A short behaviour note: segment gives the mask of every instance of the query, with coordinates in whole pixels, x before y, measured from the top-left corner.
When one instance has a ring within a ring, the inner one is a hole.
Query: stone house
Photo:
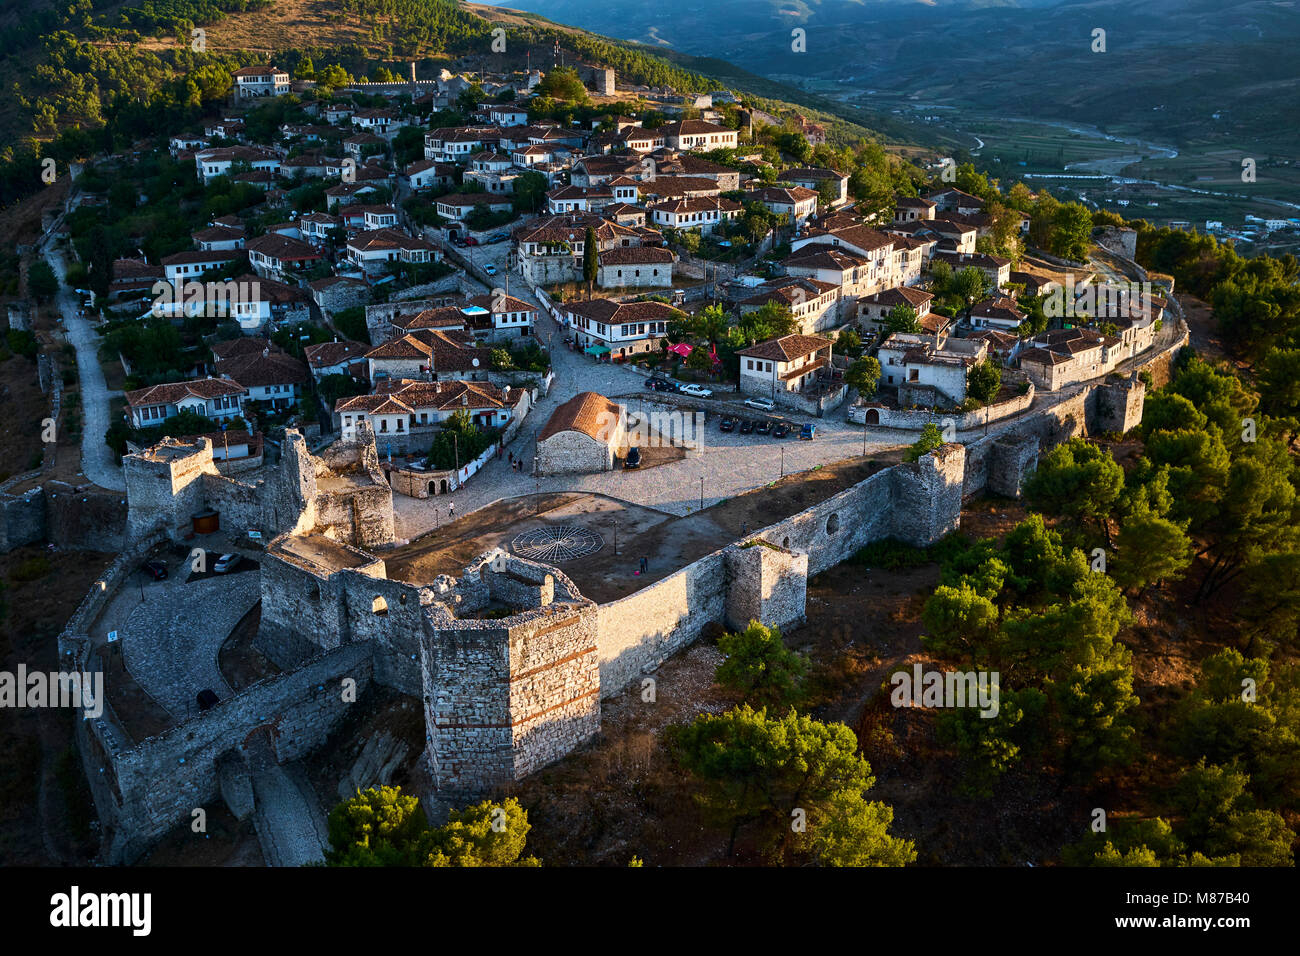
[[[594,392],[581,392],[558,407],[537,436],[538,472],[544,475],[600,472],[613,470],[617,452],[624,445],[626,432],[624,407]]]
[[[740,363],[740,390],[747,395],[773,399],[779,403],[785,393],[797,393],[816,381],[819,371],[828,376],[832,366],[832,340],[814,335],[793,334],[763,342],[739,351]]]

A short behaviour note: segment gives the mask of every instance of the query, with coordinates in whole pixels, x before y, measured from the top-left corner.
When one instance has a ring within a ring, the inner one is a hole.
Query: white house
[[[658,351],[660,339],[667,333],[668,322],[681,314],[668,304],[652,301],[627,303],[604,299],[564,303],[560,306],[566,326],[572,328],[577,345],[591,355],[609,355],[615,359],[640,352]]]
[[[538,313],[536,308],[523,300],[503,294],[494,293],[472,297],[468,301],[468,307],[465,311],[468,318],[467,326],[476,336],[492,340],[506,338],[522,338],[534,335]]]
[[[392,229],[379,229],[374,231],[360,232],[347,240],[346,258],[359,267],[367,274],[375,274],[382,271],[385,264],[395,262],[418,264],[438,261],[440,255],[436,247],[426,240]]]
[[[788,216],[791,223],[801,223],[815,215],[819,198],[818,193],[802,186],[784,187],[771,186],[751,191],[750,197],[754,200],[760,202],[774,214],[784,214]]]
[[[231,73],[237,97],[242,99],[271,96],[281,96],[290,92],[290,76],[288,72],[270,65],[245,67]]]
[[[986,358],[988,345],[982,340],[949,338],[925,333],[893,333],[883,342],[876,353],[882,369],[883,384],[898,387],[900,404],[911,405],[957,407],[965,401],[967,377],[971,368]]]
[[[740,388],[743,393],[778,400],[785,393],[799,392],[817,379],[819,371],[829,376],[832,365],[832,340],[820,336],[792,334],[756,344],[737,353],[740,359]]]
[[[183,411],[191,411],[215,421],[224,421],[240,416],[243,387],[235,382],[213,378],[155,385],[125,393],[128,422],[135,428],[145,428],[159,425]]]
[[[243,145],[230,147],[220,147],[201,150],[193,155],[197,169],[205,185],[217,177],[231,174],[233,168],[237,164],[246,164],[254,171],[265,171],[275,175],[282,165],[279,157],[263,149]]]
[[[193,251],[177,253],[166,257],[161,261],[166,279],[174,284],[189,279],[197,278],[209,270],[218,269],[243,258],[244,254],[243,250],[214,250],[210,251]]]
[[[742,315],[756,310],[770,303],[787,306],[799,325],[800,331],[806,335],[831,328],[841,323],[840,308],[841,286],[799,276],[790,276],[769,281],[756,287],[754,294],[739,301],[739,309]]]
[[[721,222],[734,220],[744,210],[740,203],[719,197],[699,197],[695,198],[664,200],[649,204],[646,210],[652,224],[658,228],[699,229],[703,233],[711,233]]]
[[[445,218],[460,221],[466,219],[476,208],[484,207],[490,212],[504,212],[513,208],[512,201],[504,197],[487,193],[460,193],[438,197],[435,201],[437,214]]]
[[[663,145],[671,149],[706,151],[726,147],[735,148],[738,144],[738,131],[702,120],[685,120],[661,126],[655,132],[662,135]]]

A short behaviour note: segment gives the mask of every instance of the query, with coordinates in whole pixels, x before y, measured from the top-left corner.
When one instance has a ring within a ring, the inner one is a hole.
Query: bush
[[[29,582],[38,580],[50,574],[53,569],[49,559],[43,555],[38,555],[20,562],[11,574],[11,578],[16,582]]]

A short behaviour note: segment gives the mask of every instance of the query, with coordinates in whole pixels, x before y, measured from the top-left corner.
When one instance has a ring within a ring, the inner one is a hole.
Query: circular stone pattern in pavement
[[[603,538],[597,533],[585,528],[573,526],[544,526],[523,532],[514,539],[512,546],[515,553],[522,557],[539,562],[560,562],[569,561],[595,553],[603,547]]]

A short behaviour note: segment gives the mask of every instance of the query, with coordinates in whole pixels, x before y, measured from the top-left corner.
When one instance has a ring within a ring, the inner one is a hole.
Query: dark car
[[[723,417],[720,422],[720,430],[724,432],[731,432],[735,430],[736,426],[736,420],[730,417]]]
[[[755,426],[755,431],[759,434],[767,435],[771,433],[774,424],[769,420],[760,420]]]
[[[142,565],[142,571],[147,574],[155,580],[165,580],[168,576],[168,572],[166,566],[162,561],[156,560],[151,560]]]
[[[668,379],[653,379],[656,390],[667,392],[677,392],[680,390],[678,385],[675,381]]]
[[[790,428],[785,422],[778,422],[773,429],[772,434],[774,438],[782,439],[787,437],[790,433]]]
[[[741,434],[751,434],[754,430],[754,421],[747,419],[740,421],[740,427],[739,429]]]
[[[505,241],[509,239],[509,234],[502,232],[498,232],[488,235],[485,239],[485,243],[493,244]]]
[[[658,379],[650,378],[644,382],[644,388],[648,390],[659,390]]]
[[[641,453],[638,446],[630,447],[623,466],[626,469],[634,469],[639,468],[641,461]]]
[[[458,235],[453,237],[452,237],[451,241],[455,246],[465,248],[468,244],[465,239]]]

